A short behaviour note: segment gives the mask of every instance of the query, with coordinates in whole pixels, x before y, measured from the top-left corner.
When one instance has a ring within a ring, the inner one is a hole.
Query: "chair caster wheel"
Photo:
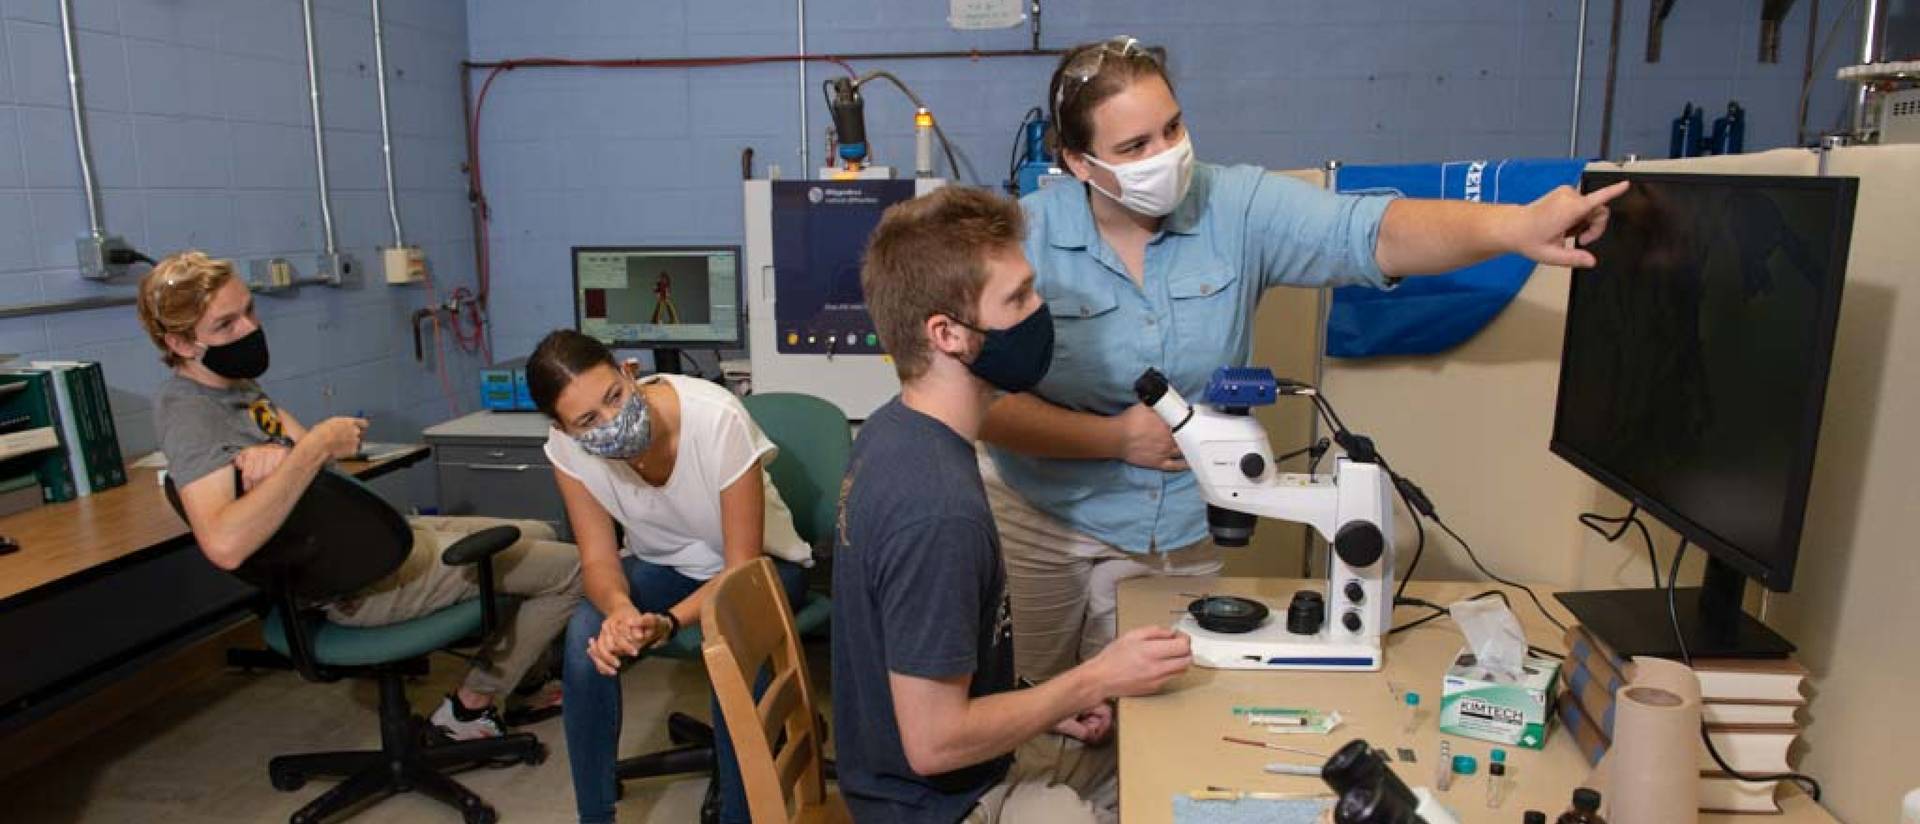
[[[465,824],[496,824],[499,816],[493,807],[485,805],[463,809],[463,817]]]
[[[550,752],[548,746],[543,742],[536,742],[523,761],[524,764],[531,766],[537,766],[543,764],[549,756]]]
[[[269,774],[270,783],[273,788],[282,792],[290,792],[298,790],[306,784],[306,777],[292,772],[269,768]]]

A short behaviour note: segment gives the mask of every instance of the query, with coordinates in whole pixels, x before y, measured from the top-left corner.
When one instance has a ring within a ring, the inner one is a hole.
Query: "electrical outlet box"
[[[91,280],[107,280],[127,274],[132,262],[131,257],[136,251],[120,236],[102,234],[98,235],[89,234],[76,240],[78,264],[82,277]]]
[[[350,255],[343,253],[327,254],[323,253],[315,258],[315,268],[312,279],[316,282],[338,287],[343,286],[359,286],[363,280],[358,261]]]
[[[423,250],[418,246],[382,248],[382,256],[385,279],[389,285],[405,285],[424,281],[427,276],[427,262]]]
[[[292,288],[299,277],[291,262],[284,258],[268,258],[249,260],[248,287],[255,292],[270,293]]]

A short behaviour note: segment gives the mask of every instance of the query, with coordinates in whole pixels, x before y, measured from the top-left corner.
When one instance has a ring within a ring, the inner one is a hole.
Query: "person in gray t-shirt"
[[[317,474],[359,451],[367,421],[335,416],[308,428],[271,400],[255,381],[269,366],[267,342],[250,294],[227,262],[187,251],[162,261],[141,281],[138,299],[139,318],[172,372],[155,397],[155,421],[160,444],[196,542],[209,561],[223,570],[235,571],[273,536]],[[455,739],[498,736],[505,731],[493,704],[513,687],[564,630],[581,590],[575,547],[555,541],[552,527],[538,521],[516,521],[523,539],[496,557],[497,588],[522,599],[511,624],[430,719]],[[330,621],[347,625],[374,626],[409,620],[479,596],[470,569],[442,565],[440,550],[462,536],[504,522],[485,518],[414,518],[412,552],[394,572],[360,592],[324,605]]]

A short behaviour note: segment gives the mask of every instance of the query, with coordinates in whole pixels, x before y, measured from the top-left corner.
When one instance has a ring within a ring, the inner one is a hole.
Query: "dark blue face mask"
[[[977,357],[967,366],[974,375],[1004,392],[1017,393],[1032,389],[1044,378],[1050,366],[1053,352],[1054,332],[1052,317],[1044,302],[1023,320],[1006,329],[982,329],[954,318],[957,323],[981,334],[984,340]]]

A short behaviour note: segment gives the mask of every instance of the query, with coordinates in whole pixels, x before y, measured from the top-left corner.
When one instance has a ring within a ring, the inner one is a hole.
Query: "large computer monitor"
[[[736,349],[743,345],[739,246],[668,247],[662,246],[624,246],[620,247],[573,247],[572,258],[576,329],[615,348],[653,348],[658,371],[679,372],[678,354],[681,349]]]
[[[1790,589],[1799,551],[1846,265],[1856,185],[1852,178],[1609,173],[1587,173],[1583,185],[1589,191],[1628,179],[1633,187],[1613,203],[1608,230],[1591,248],[1599,264],[1572,276],[1551,451],[1706,551],[1709,565],[1701,588],[1678,591],[1680,622],[1693,655],[1725,657],[1772,657],[1790,653],[1793,645],[1745,614],[1740,601],[1747,577],[1777,592]],[[1654,590],[1569,593],[1560,598],[1590,630],[1623,655],[1675,656],[1679,649],[1668,614],[1666,591]]]

